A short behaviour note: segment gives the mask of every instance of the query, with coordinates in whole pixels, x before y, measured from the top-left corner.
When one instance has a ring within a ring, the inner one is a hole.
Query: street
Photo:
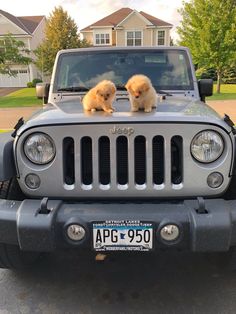
[[[227,270],[223,265],[227,260],[225,254],[213,254],[167,253],[163,252],[158,255],[114,255],[102,262],[96,262],[92,253],[78,254],[74,251],[66,254],[57,253],[41,260],[38,267],[33,270],[21,272],[14,272],[7,270],[0,270],[0,313],[46,313],[50,314],[59,313],[82,313],[86,314],[93,313],[100,314],[120,313],[146,314],[150,313],[197,314],[235,313],[236,303],[236,272]]]

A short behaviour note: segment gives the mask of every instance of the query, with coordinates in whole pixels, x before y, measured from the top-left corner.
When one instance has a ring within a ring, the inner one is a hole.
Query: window
[[[28,72],[28,70],[26,69],[24,70],[19,70],[19,73],[23,74],[27,74]]]
[[[74,86],[75,82],[75,74],[77,81],[77,86],[91,88],[101,81],[101,77],[112,81],[117,85],[125,85],[129,78],[134,74],[141,73],[149,77],[157,90],[193,90],[193,78],[188,56],[186,52],[178,49],[144,49],[140,50],[132,48],[133,49],[105,50],[98,53],[96,50],[88,51],[84,51],[61,54],[57,68],[56,79],[54,86],[54,92],[61,88],[70,87]]]
[[[140,31],[128,31],[127,34],[127,40],[126,42],[127,46],[142,46],[142,32]]]
[[[157,45],[159,45],[157,46],[165,45],[165,31],[158,31]]]
[[[109,45],[110,43],[110,34],[108,33],[105,33],[101,34],[95,34],[95,44],[98,45]]]

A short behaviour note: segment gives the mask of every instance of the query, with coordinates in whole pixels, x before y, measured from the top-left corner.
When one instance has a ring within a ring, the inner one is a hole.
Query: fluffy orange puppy
[[[83,101],[82,100],[84,110],[89,111],[103,110],[108,113],[111,113],[115,110],[112,106],[113,101],[114,101],[116,90],[114,83],[108,80],[104,80],[100,82],[96,85],[96,86],[89,90],[89,92],[84,96]]]
[[[131,105],[131,111],[135,112],[139,110],[140,109],[144,109],[145,112],[151,112],[152,108],[155,108],[157,105],[157,95],[155,90],[150,80],[147,76],[140,74],[131,77],[128,81],[125,86],[128,91]]]

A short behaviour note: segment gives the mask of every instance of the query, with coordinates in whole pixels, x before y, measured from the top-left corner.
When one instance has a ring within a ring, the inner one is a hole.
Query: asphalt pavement
[[[113,255],[101,262],[95,261],[94,255],[90,253],[67,252],[62,254],[58,253],[43,258],[38,267],[26,272],[14,272],[7,270],[0,270],[0,313],[6,314],[25,313],[66,314],[64,313],[95,314],[142,314],[157,313],[166,314],[211,314],[234,314],[236,310],[236,273],[226,269],[227,256],[223,254],[211,254],[169,253],[163,252],[157,255],[143,254],[129,255],[119,254]]]

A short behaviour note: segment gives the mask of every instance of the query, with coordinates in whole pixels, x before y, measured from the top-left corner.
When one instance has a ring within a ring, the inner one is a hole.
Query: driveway
[[[13,87],[0,87],[0,97],[6,96],[7,95],[11,93],[20,89],[21,89],[23,88]]]
[[[10,129],[14,128],[14,127],[19,119],[19,118],[23,117],[25,119],[29,118],[32,114],[34,112],[40,109],[40,107],[23,107],[19,108],[1,108],[0,111],[0,129]]]
[[[234,123],[236,124],[236,100],[219,100],[215,101],[208,101],[207,104],[213,108],[216,112],[217,111],[223,118],[224,114],[228,114]]]
[[[235,292],[236,288],[236,273],[228,271],[224,268],[224,257],[219,254],[193,254],[180,252],[176,253],[142,254],[116,254],[102,262],[95,262],[94,255],[84,252],[78,252],[75,248],[74,252],[65,250],[64,256],[58,253],[43,258],[39,266],[29,272],[12,272],[8,270],[0,270],[0,313],[7,314],[29,314],[33,313],[42,314],[142,314],[235,314],[236,304]]]

